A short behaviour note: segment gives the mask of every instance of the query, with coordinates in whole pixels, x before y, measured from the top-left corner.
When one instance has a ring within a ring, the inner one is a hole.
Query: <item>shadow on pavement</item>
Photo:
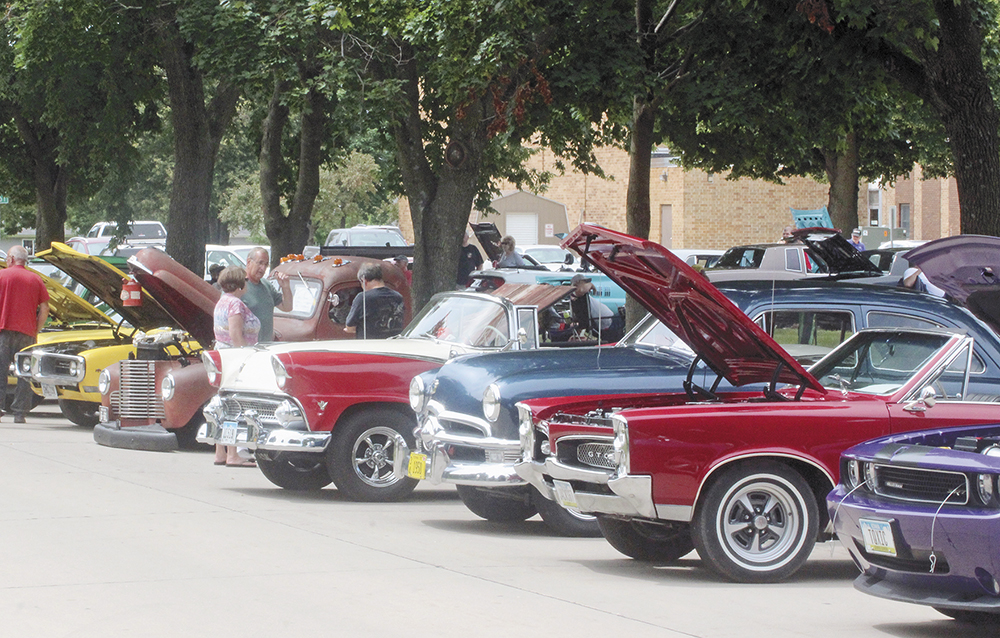
[[[902,638],[929,638],[961,636],[963,638],[981,638],[992,637],[1000,635],[1000,625],[975,625],[962,623],[949,619],[942,615],[940,621],[931,621],[916,623],[890,623],[874,625],[873,628],[887,635]]]
[[[332,485],[324,489],[308,491],[286,490],[278,487],[252,488],[239,487],[219,488],[225,491],[266,499],[300,502],[334,502],[364,505],[404,505],[408,503],[423,503],[448,502],[458,500],[457,492],[450,490],[423,490],[415,492],[402,501],[386,503],[355,501],[348,499]],[[253,470],[241,468],[227,468],[219,467],[220,471],[233,471],[248,472]]]
[[[654,582],[666,579],[685,581],[696,583],[722,583],[742,587],[747,585],[733,583],[721,578],[702,566],[702,560],[693,552],[672,565],[656,565],[626,558],[618,560],[582,560],[574,562],[597,573],[650,581]],[[830,582],[851,583],[859,572],[851,560],[825,560],[807,562],[802,568],[791,577],[775,585],[780,585]]]
[[[422,521],[424,525],[438,530],[466,534],[500,536],[563,538],[570,540],[591,541],[604,539],[582,538],[578,539],[563,537],[555,533],[540,519],[531,519],[521,522],[502,523],[483,520],[450,520],[434,519]]]

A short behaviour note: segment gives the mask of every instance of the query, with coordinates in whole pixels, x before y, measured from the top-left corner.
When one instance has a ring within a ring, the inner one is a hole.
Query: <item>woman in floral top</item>
[[[245,270],[238,266],[229,266],[219,275],[218,282],[224,294],[220,298],[214,310],[214,331],[216,339],[215,349],[253,345],[257,343],[260,329],[260,321],[240,298],[245,291],[246,275]],[[233,467],[255,467],[253,460],[245,460],[239,456],[236,446],[216,445],[215,464]]]

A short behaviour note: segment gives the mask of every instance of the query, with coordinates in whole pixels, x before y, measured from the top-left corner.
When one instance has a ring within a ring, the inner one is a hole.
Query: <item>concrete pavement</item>
[[[820,545],[804,569],[789,582],[755,587],[719,582],[701,569],[695,553],[676,567],[654,568],[623,557],[601,539],[563,539],[549,536],[540,520],[505,527],[482,521],[465,509],[453,489],[421,485],[408,503],[374,504],[346,502],[332,486],[317,493],[296,494],[273,487],[256,469],[213,467],[211,454],[190,452],[164,454],[104,448],[92,442],[92,432],[62,419],[55,405],[43,404],[20,426],[0,419],[0,625],[3,637],[28,637],[382,635],[465,637],[556,636],[677,636],[767,638],[787,636],[911,636],[978,635],[927,608],[878,600],[852,590],[855,567],[837,544]]]

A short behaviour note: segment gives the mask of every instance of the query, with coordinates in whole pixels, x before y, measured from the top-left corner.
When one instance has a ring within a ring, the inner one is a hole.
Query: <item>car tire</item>
[[[369,502],[381,502],[398,501],[408,496],[416,486],[418,481],[405,475],[405,465],[409,452],[414,446],[413,429],[415,423],[400,412],[391,408],[377,407],[357,412],[337,424],[327,454],[328,471],[337,488],[351,500]],[[393,469],[396,455],[402,455],[401,464],[404,469],[399,475]]]
[[[636,560],[662,565],[673,563],[689,553],[694,549],[689,526],[683,523],[659,523],[637,520],[625,520],[602,516],[597,516],[599,527],[604,537],[616,550]]]
[[[477,516],[492,522],[519,522],[536,515],[536,509],[532,501],[531,494],[527,489],[519,487],[505,488],[489,488],[465,485],[456,485],[459,496],[468,509]]]
[[[532,498],[535,508],[548,528],[560,536],[571,537],[600,537],[602,534],[596,516],[582,513],[576,510],[567,509],[558,503],[545,497],[532,487]]]
[[[200,409],[183,427],[174,430],[179,449],[205,451],[214,450],[215,446],[211,444],[198,443],[196,439],[198,431],[201,425],[205,423],[205,419]]]
[[[258,467],[264,476],[275,485],[290,491],[312,491],[319,490],[328,485],[332,480],[327,469],[325,460],[321,454],[299,454],[284,452],[257,451],[255,455],[255,459]]]
[[[960,623],[983,626],[996,625],[1000,625],[1000,614],[991,613],[982,611],[962,610],[933,607],[937,612],[952,618]]]
[[[97,425],[99,421],[99,404],[90,402],[65,399],[59,398],[58,404],[63,415],[69,420],[76,425],[84,427],[93,427]]]
[[[816,497],[801,475],[787,466],[771,461],[740,464],[726,471],[707,489],[696,510],[692,528],[695,545],[704,564],[718,574],[733,581],[751,583],[775,582],[785,579],[798,570],[808,558],[815,544],[819,517]]]

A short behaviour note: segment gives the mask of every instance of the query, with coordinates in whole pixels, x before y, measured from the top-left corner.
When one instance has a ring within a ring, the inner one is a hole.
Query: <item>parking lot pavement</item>
[[[952,636],[959,626],[928,608],[882,601],[856,593],[850,585],[856,571],[843,550],[832,544],[819,545],[807,566],[790,582],[762,587],[719,582],[702,570],[694,554],[675,567],[655,568],[624,558],[601,539],[563,539],[549,536],[540,520],[504,528],[478,519],[461,504],[452,488],[420,486],[410,501],[388,505],[344,501],[334,488],[300,495],[273,487],[257,470],[215,467],[210,454],[191,452],[165,454],[104,448],[93,443],[92,432],[61,419],[55,406],[44,404],[22,426],[0,419],[0,606],[4,636],[215,636],[369,635],[458,636],[675,636],[766,638],[786,636]]]

